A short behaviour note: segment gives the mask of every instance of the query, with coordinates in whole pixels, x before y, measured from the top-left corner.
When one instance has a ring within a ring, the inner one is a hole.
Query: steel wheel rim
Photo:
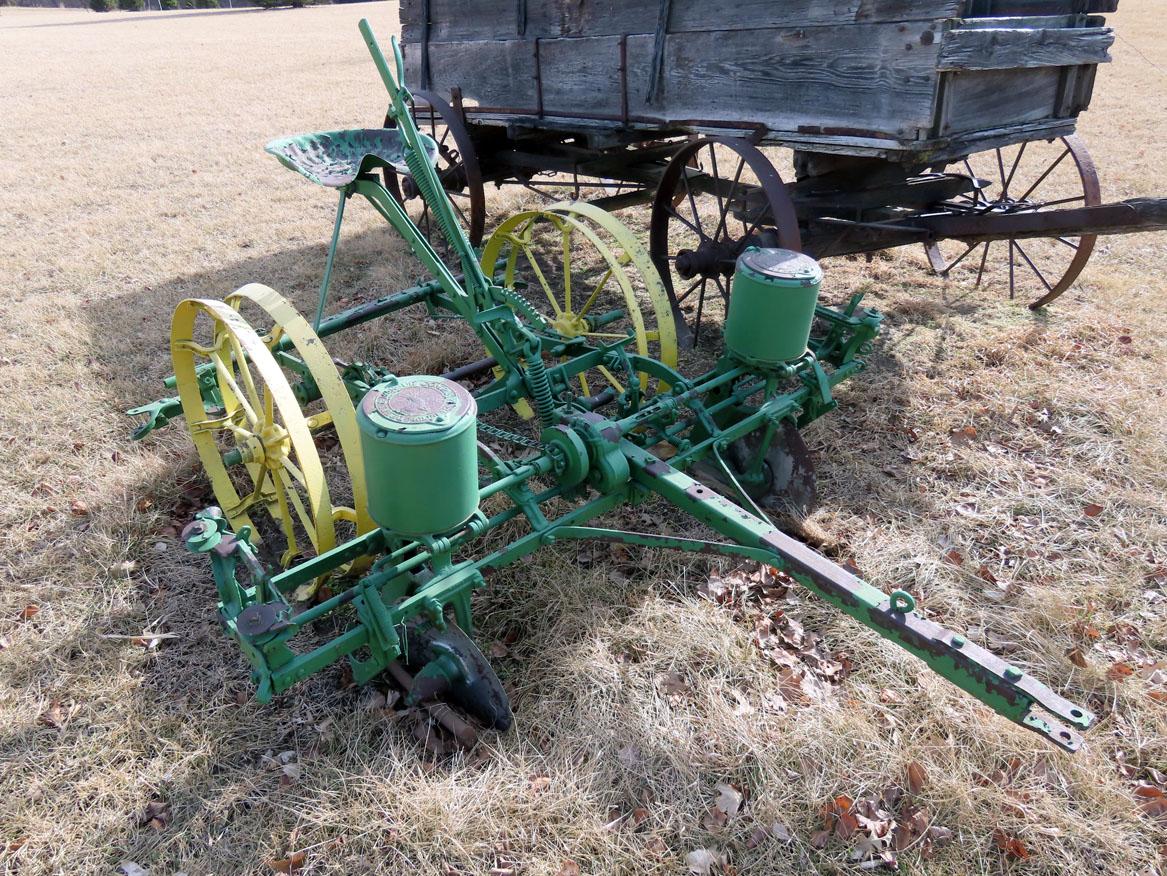
[[[243,301],[252,302],[272,320],[272,329],[259,337],[272,352],[282,336],[288,338],[319,391],[324,411],[314,415],[305,415],[305,421],[313,435],[330,424],[334,429],[351,489],[353,507],[333,506],[333,519],[353,524],[355,535],[362,535],[378,527],[368,513],[366,481],[360,443],[360,434],[353,402],[335,364],[324,345],[305,317],[283,296],[266,285],[254,283],[240,288],[226,298],[225,302],[238,312]],[[372,558],[362,557],[342,567],[345,572],[361,571],[368,567]]]

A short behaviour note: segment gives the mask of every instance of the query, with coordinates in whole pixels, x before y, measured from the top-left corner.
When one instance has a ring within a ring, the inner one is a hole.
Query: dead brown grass
[[[517,727],[473,757],[435,765],[381,713],[326,674],[265,708],[249,702],[243,662],[215,628],[208,569],[177,549],[174,526],[206,497],[180,429],[132,446],[120,410],[159,395],[172,305],[187,295],[218,296],[256,279],[309,303],[321,268],[333,203],[261,153],[271,135],[377,121],[385,100],[354,26],[366,14],[386,33],[397,18],[391,3],[291,11],[135,16],[4,9],[0,17],[0,102],[6,139],[0,175],[2,441],[0,541],[0,867],[10,873],[107,873],[128,859],[157,874],[262,873],[297,850],[308,873],[481,873],[516,863],[524,874],[554,874],[570,858],[586,873],[677,873],[694,848],[724,850],[740,873],[848,872],[848,844],[811,848],[821,806],[837,794],[866,795],[903,780],[911,760],[930,776],[921,801],[956,837],[927,862],[911,850],[900,857],[905,872],[1152,873],[1160,864],[1163,824],[1140,813],[1135,784],[1167,766],[1166,725],[1155,679],[1107,677],[1116,661],[1160,658],[1167,634],[1163,568],[1167,563],[1163,308],[1167,301],[1167,256],[1161,236],[1104,239],[1081,283],[1044,316],[927,275],[917,254],[827,264],[831,295],[864,287],[890,319],[869,371],[843,391],[841,410],[812,428],[825,506],[815,519],[874,582],[911,584],[929,612],[975,636],[1105,716],[1082,755],[1064,758],[990,713],[900,653],[807,597],[788,610],[852,658],[856,670],[827,702],[775,714],[764,707],[777,677],[730,613],[694,595],[709,566],[663,554],[581,565],[576,549],[558,546],[498,577],[479,607],[487,639],[519,634],[500,666],[516,705]],[[1113,20],[1120,37],[1080,129],[1096,153],[1107,199],[1165,192],[1167,40],[1157,2],[1128,0]],[[410,284],[417,270],[367,210],[352,210],[336,283],[349,294],[379,294]],[[442,362],[422,327],[409,322],[352,339],[354,353]],[[749,789],[746,808],[721,829],[702,826],[718,782]],[[755,824],[783,822],[795,838],[747,847]],[[992,838],[997,828],[1025,843],[1028,860],[1007,859]],[[150,651],[127,637],[161,629],[176,635]],[[970,425],[976,438],[954,444],[950,432]],[[281,785],[283,753],[300,774]],[[677,514],[653,508],[674,529],[688,525]],[[1065,656],[1078,647],[1085,669]]]

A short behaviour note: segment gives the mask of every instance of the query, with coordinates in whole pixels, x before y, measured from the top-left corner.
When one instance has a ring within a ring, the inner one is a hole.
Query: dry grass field
[[[701,596],[698,587],[733,566],[654,553],[622,555],[557,546],[497,576],[477,607],[485,640],[510,642],[498,665],[516,708],[516,728],[467,754],[434,761],[368,690],[345,688],[328,672],[264,707],[251,700],[244,661],[216,626],[209,566],[180,549],[176,530],[209,498],[180,425],[134,445],[122,410],[164,394],[171,309],[185,296],[220,297],[247,281],[264,281],[310,307],[322,265],[334,202],[262,153],[263,142],[282,133],[377,123],[386,98],[355,28],[367,15],[385,36],[397,23],[395,3],[290,10],[136,14],[0,9],[0,441],[0,872],[18,874],[152,873],[630,874],[687,872],[687,855],[704,848],[738,874],[850,873],[869,863],[854,838],[822,837],[824,810],[835,797],[873,798],[896,786],[912,792],[888,813],[944,829],[898,853],[901,873],[1146,874],[1162,872],[1167,840],[1167,461],[1167,237],[1102,238],[1083,279],[1048,312],[1036,315],[992,292],[932,278],[914,251],[826,263],[828,298],[862,287],[888,317],[869,370],[842,391],[840,410],[811,427],[823,502],[813,521],[878,586],[909,585],[927,613],[970,635],[1102,716],[1083,753],[1067,757],[988,711],[909,657],[807,596],[782,603],[787,615],[851,661],[851,673],[824,698],[774,709],[778,669],[754,644],[751,617]],[[1161,0],[1122,0],[1113,55],[1079,128],[1098,161],[1105,200],[1167,192],[1167,8]],[[412,284],[418,271],[369,209],[353,205],[336,278],[340,298],[370,297]],[[475,350],[431,337],[413,317],[347,342],[359,353],[422,368],[447,364]],[[729,818],[709,814],[726,782],[746,796]],[[689,525],[667,509],[648,508],[672,527]]]

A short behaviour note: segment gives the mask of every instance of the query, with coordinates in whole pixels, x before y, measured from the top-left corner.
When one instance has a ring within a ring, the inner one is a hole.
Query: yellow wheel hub
[[[268,423],[261,431],[259,438],[261,453],[261,460],[256,460],[270,469],[282,468],[285,462],[289,459],[291,448],[291,440],[289,432],[277,423]]]
[[[585,319],[572,311],[565,311],[549,323],[555,330],[566,338],[573,338],[587,334],[589,326]]]

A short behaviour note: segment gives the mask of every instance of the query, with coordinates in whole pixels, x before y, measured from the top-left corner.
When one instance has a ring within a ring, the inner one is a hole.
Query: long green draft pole
[[[1083,742],[1076,729],[1087,730],[1096,717],[1057,694],[1034,678],[975,644],[916,613],[914,598],[900,590],[888,595],[799,542],[626,439],[620,446],[629,463],[633,481],[687,512],[738,544],[769,551],[772,564],[788,573],[808,589],[879,634],[923,660],[932,669],[1012,721],[1038,733],[1069,752],[1077,750]],[[1046,717],[1033,710],[1036,706],[1053,717]],[[1076,730],[1063,725],[1052,718],[1064,720]]]

